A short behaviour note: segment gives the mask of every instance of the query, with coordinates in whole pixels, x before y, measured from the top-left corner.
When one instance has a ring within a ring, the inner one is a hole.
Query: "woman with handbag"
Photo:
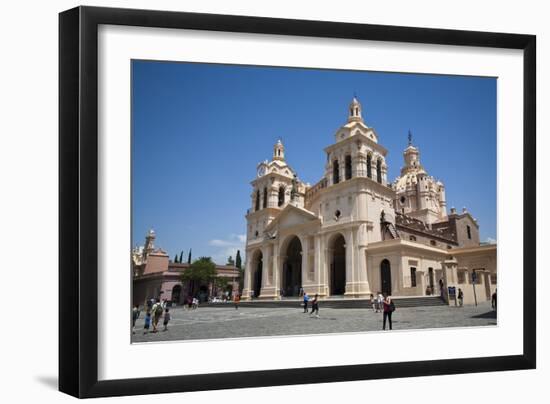
[[[389,330],[392,330],[392,314],[395,309],[395,306],[390,296],[385,294],[384,293],[383,308],[383,330],[387,329],[386,328],[386,320],[390,321],[389,322]]]

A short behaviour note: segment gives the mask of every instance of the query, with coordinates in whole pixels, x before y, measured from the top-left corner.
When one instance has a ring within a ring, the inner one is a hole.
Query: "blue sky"
[[[407,145],[407,132],[411,129],[414,144],[420,149],[422,163],[428,172],[445,183],[448,209],[453,206],[460,210],[465,206],[479,222],[481,240],[496,239],[496,78],[279,68],[143,61],[132,61],[132,173],[133,245],[142,244],[146,231],[152,227],[157,233],[156,245],[166,250],[171,257],[183,250],[185,256],[192,247],[193,257],[210,256],[221,264],[239,248],[243,254],[246,227],[245,212],[250,206],[251,182],[255,177],[257,163],[271,158],[273,145],[279,137],[283,140],[287,162],[294,168],[301,180],[313,184],[323,176],[325,160],[323,148],[333,143],[335,131],[346,122],[348,106],[355,92],[362,105],[364,122],[377,130],[380,144],[387,148],[388,179],[394,181],[403,163],[402,152]]]

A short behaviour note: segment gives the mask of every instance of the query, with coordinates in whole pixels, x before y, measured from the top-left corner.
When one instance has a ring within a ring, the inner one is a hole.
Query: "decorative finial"
[[[408,144],[409,146],[412,145],[412,134],[409,128],[408,135]]]

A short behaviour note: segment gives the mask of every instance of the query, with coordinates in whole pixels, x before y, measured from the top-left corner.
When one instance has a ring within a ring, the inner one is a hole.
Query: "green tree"
[[[213,281],[217,277],[216,268],[215,264],[210,257],[200,257],[191,264],[189,268],[182,273],[181,278],[182,282],[186,282],[209,283]]]
[[[240,250],[237,250],[235,265],[238,269],[239,273],[239,289],[238,293],[241,293],[244,287],[244,271],[242,267],[242,261],[241,257]]]
[[[180,263],[183,263],[183,249],[180,253],[179,260]]]
[[[191,249],[189,250],[188,259],[188,264],[191,264],[192,256]]]
[[[241,269],[242,265],[241,255],[240,254],[240,250],[237,250],[236,256],[235,265],[238,269]]]
[[[178,258],[177,253],[174,258],[174,263],[178,263]]]
[[[234,261],[232,256],[229,256],[227,261],[226,265],[234,266],[235,265],[235,261]]]

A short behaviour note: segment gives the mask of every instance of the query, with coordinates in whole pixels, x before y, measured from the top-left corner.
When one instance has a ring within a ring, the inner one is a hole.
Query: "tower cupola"
[[[362,116],[362,108],[360,103],[355,96],[354,96],[352,101],[349,106],[349,111],[348,122],[361,122],[363,121]]]
[[[407,148],[403,151],[405,166],[402,168],[406,171],[413,169],[417,169],[421,168],[419,156],[419,150],[412,143],[412,135],[409,129],[408,138],[408,144]]]
[[[273,160],[279,160],[283,161],[285,160],[284,155],[284,145],[283,145],[281,140],[279,139],[275,145],[274,144]]]

